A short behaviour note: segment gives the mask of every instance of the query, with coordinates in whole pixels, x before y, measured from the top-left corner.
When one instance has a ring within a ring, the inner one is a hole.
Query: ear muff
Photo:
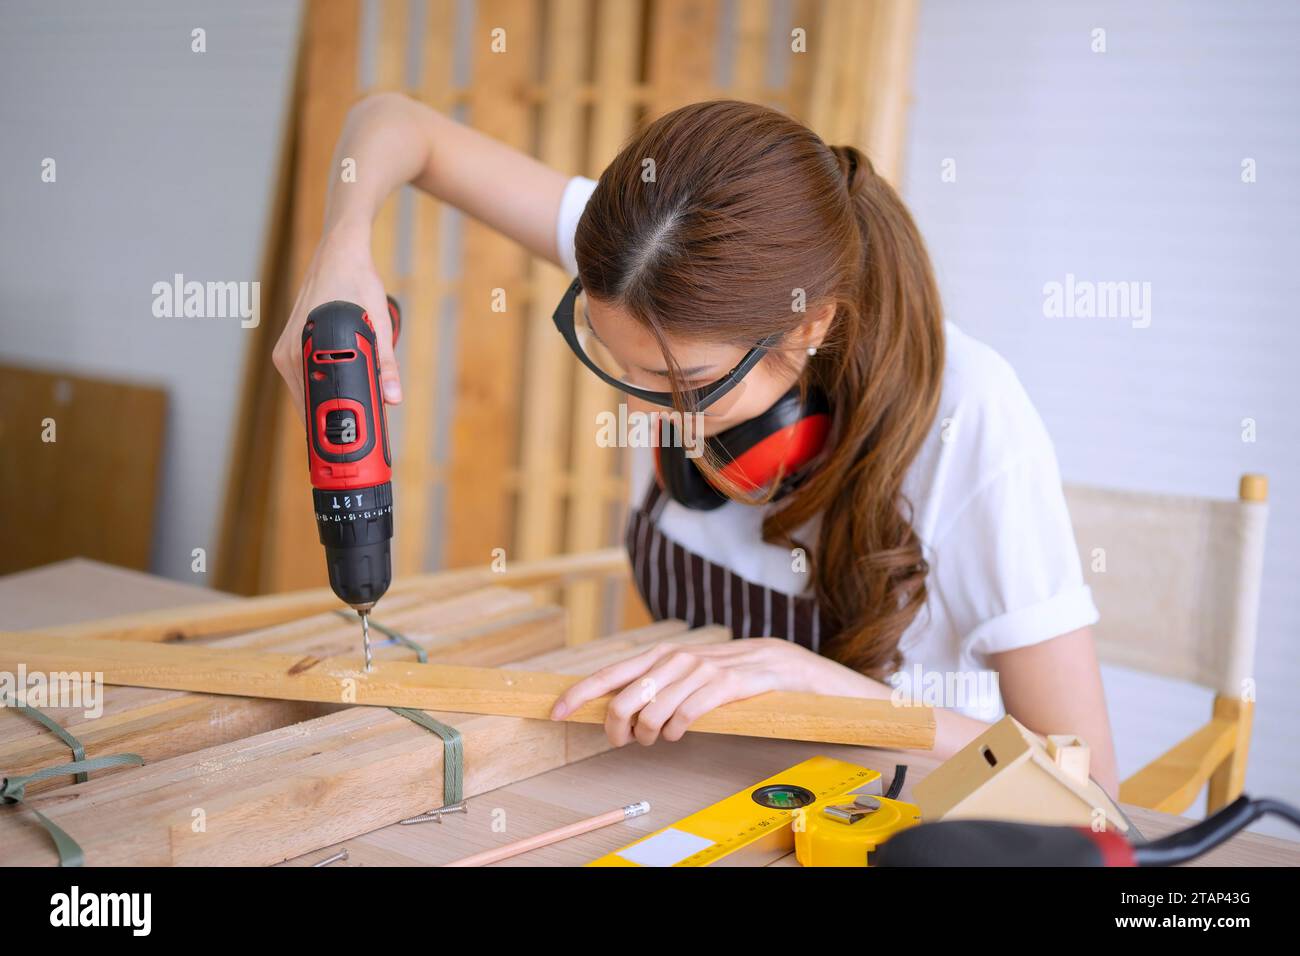
[[[829,402],[822,393],[812,390],[802,397],[796,385],[763,414],[707,439],[707,446],[724,464],[721,474],[745,491],[756,492],[769,487],[780,477],[783,483],[774,497],[778,499],[795,487],[799,473],[824,447],[831,423]],[[669,425],[666,440],[655,448],[656,473],[660,486],[675,500],[692,510],[713,510],[730,500],[709,481],[689,456],[674,426]]]

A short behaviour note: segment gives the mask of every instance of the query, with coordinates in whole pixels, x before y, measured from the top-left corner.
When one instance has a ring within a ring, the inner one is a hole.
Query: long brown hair
[[[876,174],[866,156],[853,146],[828,147],[814,132],[776,110],[732,99],[695,103],[660,117],[632,139],[603,173],[576,230],[576,254],[581,282],[589,295],[625,310],[655,333],[671,370],[677,368],[666,346],[668,336],[749,346],[770,335],[795,332],[817,306],[834,302],[835,312],[826,339],[806,364],[801,384],[823,390],[832,405],[832,433],[809,478],[771,508],[763,523],[763,540],[792,549],[799,527],[821,514],[819,538],[809,557],[815,597],[835,636],[821,646],[827,656],[879,680],[902,665],[899,639],[925,602],[927,566],[901,490],[905,475],[934,421],[945,359],[942,312],[930,262],[915,224],[893,188]],[[791,308],[800,289],[807,311]]]

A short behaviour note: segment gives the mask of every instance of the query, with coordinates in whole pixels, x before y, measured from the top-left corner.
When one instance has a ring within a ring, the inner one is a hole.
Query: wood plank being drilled
[[[263,865],[279,862],[370,831],[441,805],[443,745],[439,739],[407,719],[381,708],[353,707],[305,722],[37,795],[29,802],[80,842],[89,865]],[[433,717],[458,729],[464,741],[464,795],[473,796],[610,749],[601,726],[438,712]],[[637,631],[546,654],[519,664],[582,674],[631,655],[660,639],[689,644],[724,641],[729,635],[718,628],[685,632],[682,622],[665,621]],[[0,862],[11,865],[52,865],[58,861],[48,836],[25,806],[0,806]]]
[[[378,661],[371,672],[363,671],[358,657],[324,657],[249,652],[208,647],[74,638],[43,634],[13,633],[0,635],[0,667],[48,672],[87,671],[101,674],[105,683],[232,695],[548,719],[553,703],[579,679],[563,674],[506,671],[492,668]],[[897,748],[933,748],[935,725],[931,708],[894,706],[893,702],[786,692],[772,692],[723,705],[701,716],[690,726],[692,731]],[[565,721],[603,724],[609,696],[586,703],[565,717]]]
[[[79,738],[89,757],[122,752],[136,753],[149,763],[321,716],[342,706],[317,702],[228,696],[120,686],[104,687],[98,714],[79,707],[42,707],[42,711]],[[397,598],[387,605],[382,619],[424,648],[433,662],[494,666],[562,648],[566,636],[565,615],[559,607],[538,607],[528,593],[490,587],[441,601]],[[357,620],[326,614],[242,635],[217,639],[209,646],[265,648],[299,654],[341,654],[353,651],[359,644]],[[19,776],[72,759],[68,746],[42,725],[10,709],[10,715],[0,715],[0,775]],[[415,652],[403,645],[376,643],[377,659],[411,659]],[[28,794],[65,786],[68,778],[50,778],[29,783]],[[122,772],[134,768],[111,768],[96,775]]]

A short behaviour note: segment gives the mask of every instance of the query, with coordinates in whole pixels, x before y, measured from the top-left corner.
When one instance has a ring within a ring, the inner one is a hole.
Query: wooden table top
[[[652,804],[650,814],[513,858],[498,865],[536,866],[584,864],[814,755],[824,755],[876,769],[888,782],[897,763],[909,765],[902,799],[909,799],[912,786],[939,762],[925,753],[690,733],[682,741],[645,747],[633,744],[468,799],[466,814],[449,814],[441,824],[393,825],[289,861],[286,865],[310,865],[346,847],[350,859],[333,865],[437,865],[644,799]],[[0,578],[0,602],[8,629],[51,627],[115,614],[215,600],[217,592],[91,561],[72,560]],[[1191,864],[1214,866],[1300,866],[1300,843],[1247,832]],[[1152,839],[1187,825],[1188,819],[1125,805],[1124,810],[1143,835]],[[797,865],[792,853],[773,865]],[[437,801],[431,783],[431,805]]]

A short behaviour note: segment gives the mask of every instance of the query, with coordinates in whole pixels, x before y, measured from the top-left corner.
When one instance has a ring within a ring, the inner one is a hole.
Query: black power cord
[[[899,763],[896,767],[893,779],[884,797],[892,800],[897,798],[904,785],[907,772],[907,765]]]
[[[994,820],[951,820],[928,823],[901,831],[883,843],[874,854],[872,866],[1058,866],[1081,867],[1116,866],[1165,866],[1187,862],[1226,842],[1252,822],[1267,814],[1278,815],[1300,828],[1300,809],[1274,799],[1253,799],[1244,795],[1201,822],[1178,832],[1147,843],[1135,844],[1119,833],[1107,830],[1096,832],[1086,827],[1036,825]]]
[[[1284,802],[1268,798],[1253,799],[1243,794],[1233,802],[1202,821],[1178,832],[1134,847],[1134,859],[1138,866],[1167,866],[1191,860],[1221,844],[1261,817],[1271,814],[1281,816],[1300,829],[1300,810]]]

